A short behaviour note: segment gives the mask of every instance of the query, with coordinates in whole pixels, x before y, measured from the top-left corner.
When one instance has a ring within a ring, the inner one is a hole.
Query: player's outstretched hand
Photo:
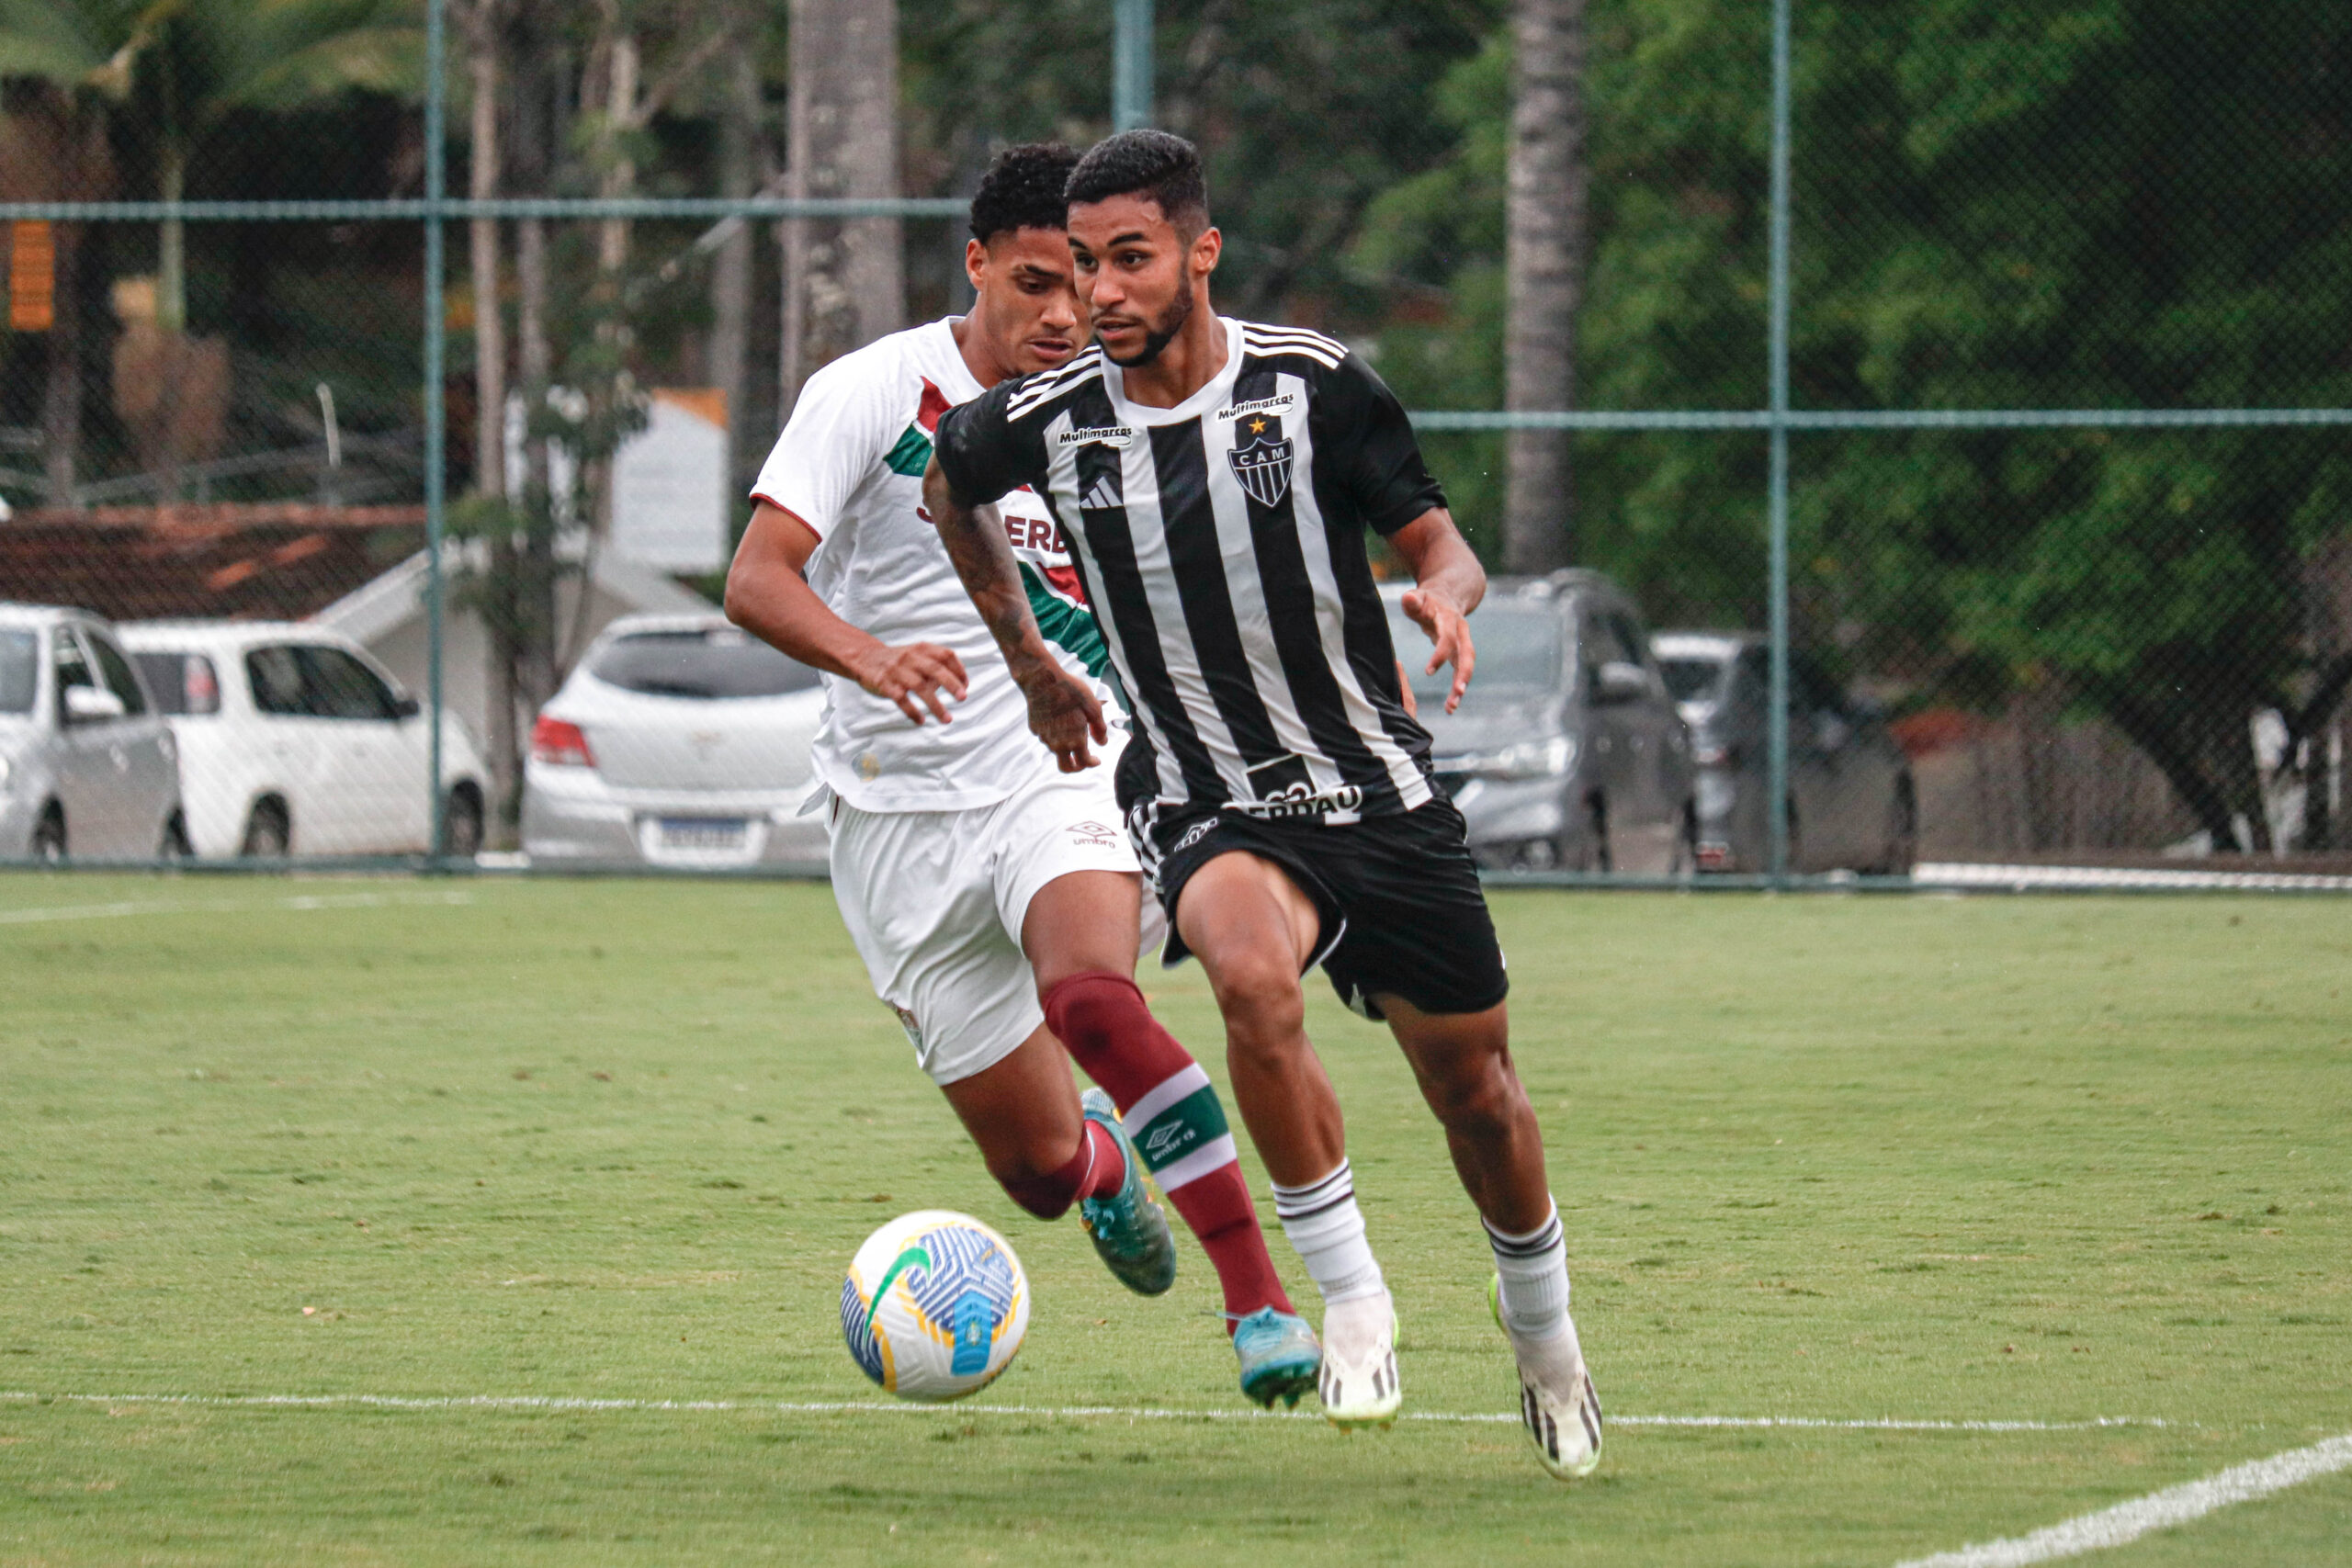
[[[1039,669],[1035,676],[1021,682],[1028,703],[1031,729],[1056,757],[1061,773],[1077,773],[1098,764],[1087,743],[1105,744],[1109,733],[1101,705],[1090,686],[1057,664]]]
[[[943,692],[960,703],[967,694],[968,679],[958,657],[953,650],[925,642],[894,647],[876,643],[853,671],[861,687],[872,694],[894,702],[917,727],[925,723],[925,708],[943,724],[952,722],[942,697]]]
[[[1424,587],[1408,591],[1401,598],[1401,609],[1430,637],[1433,650],[1423,673],[1432,674],[1450,662],[1454,668],[1454,678],[1444,708],[1449,715],[1457,709],[1476,667],[1475,645],[1464,613],[1444,594]]]

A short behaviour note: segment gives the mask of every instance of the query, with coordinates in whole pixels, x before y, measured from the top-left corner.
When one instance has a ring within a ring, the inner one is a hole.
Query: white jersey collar
[[[1131,402],[1125,393],[1123,371],[1105,355],[1103,361],[1103,383],[1113,406],[1122,423],[1153,428],[1197,419],[1229,400],[1241,367],[1243,354],[1242,323],[1237,319],[1217,318],[1227,335],[1227,359],[1217,375],[1173,408],[1159,408]]]

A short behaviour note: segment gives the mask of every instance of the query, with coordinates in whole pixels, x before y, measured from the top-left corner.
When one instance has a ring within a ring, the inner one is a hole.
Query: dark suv
[[[1430,641],[1398,607],[1405,584],[1385,588],[1396,646],[1418,699],[1419,721],[1431,732],[1440,779],[1465,817],[1472,850],[1483,863],[1497,867],[1680,874],[1695,866],[1697,823],[1690,739],[1655,661],[1639,612],[1618,585],[1594,572],[1568,570],[1542,578],[1496,578],[1470,623],[1477,654],[1475,676],[1459,711],[1449,716],[1442,708],[1453,672],[1423,676]]]
[[[1915,786],[1906,758],[1874,705],[1850,696],[1803,649],[1792,649],[1788,769],[1789,870],[1806,873],[1850,869],[1871,874],[1907,876],[1917,857],[1917,817]],[[1699,775],[1699,863],[1702,870],[1752,872],[1767,869],[1769,649],[1758,634],[1682,631],[1657,634],[1651,645],[1691,732]]]

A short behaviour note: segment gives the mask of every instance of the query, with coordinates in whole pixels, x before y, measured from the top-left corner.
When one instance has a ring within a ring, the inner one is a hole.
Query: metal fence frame
[[[1768,369],[1768,406],[1758,411],[1422,411],[1410,416],[1423,431],[1546,429],[1588,432],[1756,430],[1769,434],[1768,561],[1770,865],[1762,875],[1711,877],[1698,885],[1729,890],[1748,888],[1918,886],[1908,878],[1812,878],[1787,870],[1790,660],[1789,508],[1791,434],[1825,431],[2081,428],[2123,429],[2352,426],[2352,408],[1801,411],[1790,400],[1792,0],[1772,0]],[[424,110],[424,197],[370,200],[40,202],[0,203],[0,220],[162,221],[415,220],[423,226],[424,448],[429,665],[427,703],[433,718],[431,776],[433,852],[424,859],[426,869],[449,871],[441,747],[446,492],[445,240],[448,222],[476,219],[960,218],[967,205],[956,198],[458,198],[447,195],[446,0],[426,0],[426,75]],[[1152,119],[1154,0],[1114,0],[1113,125],[1124,130]],[[1507,880],[1553,886],[1649,886],[1642,879],[1572,874],[1506,874]]]

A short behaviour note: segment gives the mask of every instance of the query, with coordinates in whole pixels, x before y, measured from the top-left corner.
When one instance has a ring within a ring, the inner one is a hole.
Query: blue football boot
[[[1144,1189],[1140,1158],[1125,1134],[1111,1097],[1098,1087],[1087,1089],[1080,1100],[1084,1117],[1105,1126],[1115,1138],[1125,1158],[1126,1174],[1117,1192],[1109,1198],[1081,1200],[1080,1214],[1099,1256],[1116,1278],[1137,1294],[1157,1295],[1170,1290],[1177,1275],[1177,1257],[1168,1220]]]
[[[1268,1306],[1238,1319],[1232,1338],[1240,1364],[1240,1387],[1246,1397],[1270,1410],[1278,1399],[1294,1408],[1302,1395],[1316,1386],[1321,1364],[1321,1347],[1304,1317]]]

